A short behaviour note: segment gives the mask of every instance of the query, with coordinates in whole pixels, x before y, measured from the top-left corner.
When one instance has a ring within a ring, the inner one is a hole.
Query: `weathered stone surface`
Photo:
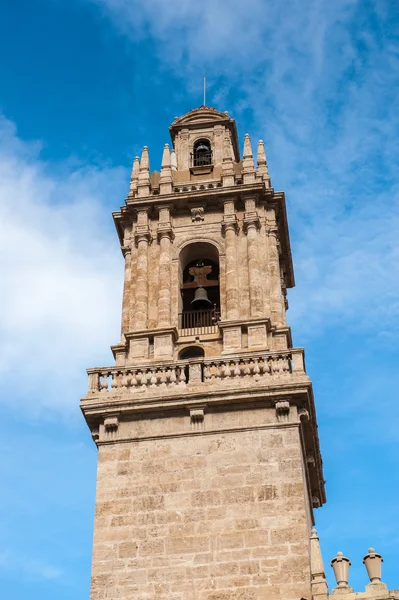
[[[125,260],[121,341],[112,348],[117,365],[89,370],[89,389],[81,406],[99,450],[91,600],[297,600],[311,597],[310,531],[312,524],[313,496],[324,502],[324,488],[311,383],[305,371],[303,349],[292,348],[290,331],[286,323],[285,289],[294,285],[284,194],[272,190],[262,142],[256,169],[249,136],[245,136],[244,162],[240,159],[235,122],[226,114],[203,106],[174,121],[170,129],[174,151],[165,145],[160,175],[149,171],[148,149],[144,147],[141,162],[136,159],[126,205],[114,217]],[[191,308],[194,291],[209,295],[212,308]],[[202,144],[208,158],[198,157],[196,148]]]

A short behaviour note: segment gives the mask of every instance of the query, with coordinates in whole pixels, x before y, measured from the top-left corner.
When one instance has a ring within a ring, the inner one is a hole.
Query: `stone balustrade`
[[[142,390],[150,391],[159,388],[166,388],[170,389],[190,385],[210,385],[217,380],[231,381],[235,385],[238,381],[244,383],[262,381],[275,377],[289,377],[296,372],[305,374],[302,348],[287,351],[264,353],[256,352],[235,356],[221,357],[206,359],[201,358],[178,361],[174,364],[156,363],[138,366],[93,368],[88,370],[89,380],[88,394],[111,394],[132,393]]]

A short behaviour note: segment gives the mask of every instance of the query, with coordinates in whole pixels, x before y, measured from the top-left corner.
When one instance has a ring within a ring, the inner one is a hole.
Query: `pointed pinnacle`
[[[253,157],[251,145],[250,137],[248,133],[246,133],[244,137],[244,145],[243,158],[251,158]]]
[[[264,144],[263,140],[259,140],[258,145],[257,163],[259,167],[259,165],[263,165],[267,163],[266,158]]]
[[[170,169],[171,167],[171,155],[169,147],[169,144],[165,144],[162,157],[162,161],[161,166],[162,164],[162,169]]]
[[[140,161],[138,156],[136,156],[133,162],[131,174],[130,185],[130,191],[133,192],[137,189],[137,185],[139,172],[140,168]]]
[[[171,152],[171,167],[173,171],[176,171],[177,169],[177,162],[176,153],[174,149],[174,147]]]
[[[144,146],[141,157],[140,166],[140,171],[148,170],[149,172],[149,158],[148,147],[146,146]]]

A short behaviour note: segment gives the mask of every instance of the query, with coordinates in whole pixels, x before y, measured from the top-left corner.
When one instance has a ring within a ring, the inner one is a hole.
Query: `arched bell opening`
[[[185,247],[180,254],[180,279],[181,311],[179,317],[179,328],[185,330],[187,335],[194,335],[198,333],[213,333],[216,329],[217,323],[220,319],[220,293],[219,270],[219,256],[216,247],[206,242],[199,242]]]
[[[208,139],[199,139],[194,143],[192,155],[192,166],[197,167],[212,165],[212,155],[211,144]]]

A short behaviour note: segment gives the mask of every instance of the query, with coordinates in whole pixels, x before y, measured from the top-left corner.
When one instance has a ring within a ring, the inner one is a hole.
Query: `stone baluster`
[[[138,219],[135,231],[135,241],[137,248],[137,263],[135,287],[136,294],[135,303],[135,329],[140,330],[147,328],[148,316],[148,248],[151,238],[148,223],[148,213],[146,209],[138,211]]]
[[[284,297],[282,292],[280,266],[279,250],[278,231],[277,227],[273,224],[269,226],[267,233],[268,235],[269,261],[270,285],[270,297],[271,315],[273,324],[279,326],[285,325],[285,306]]]
[[[250,309],[251,317],[262,317],[264,312],[263,305],[263,296],[261,280],[261,273],[259,261],[258,238],[258,231],[260,227],[260,220],[256,210],[256,205],[255,201],[253,198],[245,200],[245,205],[244,226],[247,237],[248,271],[249,275]]]
[[[169,327],[171,323],[171,270],[173,233],[170,218],[170,206],[163,206],[159,208],[159,219],[157,235],[160,247],[159,268],[158,303],[158,327]]]
[[[103,392],[103,393],[108,391],[108,372],[101,372],[99,375],[101,376],[100,391]]]
[[[237,218],[235,212],[234,200],[229,200],[224,203],[224,219],[222,223],[222,231],[225,237],[226,263],[226,295],[226,320],[234,320],[239,318],[239,302],[238,281],[237,254],[236,241],[238,230]]]

